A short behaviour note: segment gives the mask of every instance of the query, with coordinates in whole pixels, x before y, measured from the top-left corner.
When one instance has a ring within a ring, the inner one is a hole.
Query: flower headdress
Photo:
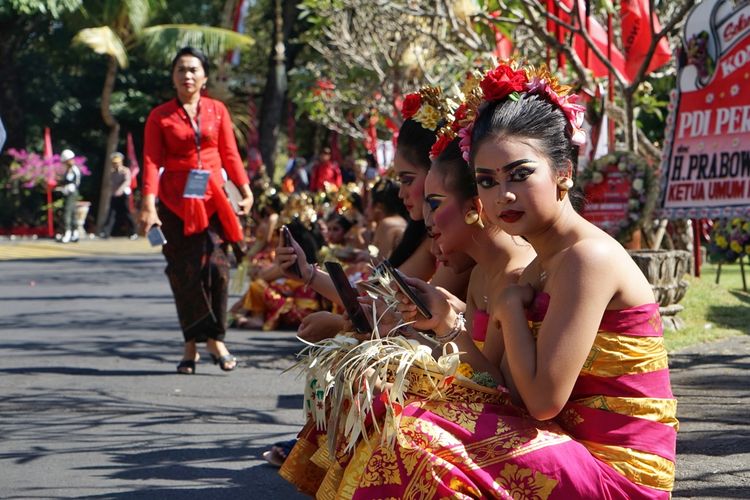
[[[551,75],[547,67],[543,65],[538,70],[532,66],[518,69],[516,62],[502,63],[498,66],[484,75],[476,88],[472,90],[477,97],[466,100],[466,114],[472,118],[460,128],[457,136],[461,137],[460,146],[464,158],[468,163],[471,146],[471,138],[476,117],[480,106],[486,102],[500,101],[506,98],[516,101],[520,98],[521,93],[544,95],[562,110],[569,123],[572,143],[580,146],[585,144],[586,138],[585,133],[582,128],[584,118],[585,106],[577,103],[578,96],[570,93],[571,87],[560,84],[557,78]]]
[[[417,92],[407,95],[402,106],[402,116],[405,120],[410,118],[419,123],[425,128],[429,130],[435,131],[444,123],[452,122],[454,118],[453,113],[457,106],[452,99],[446,98],[441,88],[434,86],[424,86]]]
[[[477,114],[477,110],[482,101],[482,91],[480,87],[480,82],[482,78],[482,74],[478,71],[467,72],[466,80],[461,88],[457,93],[457,99],[461,104],[457,107],[453,113],[453,120],[445,124],[438,130],[437,139],[430,152],[430,159],[436,159],[456,137],[462,137],[462,144],[466,135],[463,128],[472,127]],[[468,128],[469,139],[470,141],[471,128]],[[468,154],[464,153],[464,157],[468,162]]]

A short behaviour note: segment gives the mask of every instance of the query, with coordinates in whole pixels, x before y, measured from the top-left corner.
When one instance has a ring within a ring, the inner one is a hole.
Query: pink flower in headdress
[[[573,94],[558,98],[558,103],[568,119],[571,127],[571,141],[575,144],[581,146],[585,145],[586,141],[586,134],[582,127],[584,122],[585,114],[585,105],[577,104],[578,96]]]
[[[538,76],[538,75],[531,78],[526,85],[528,93],[549,94],[552,89],[549,80],[543,76]]]
[[[586,140],[585,132],[582,128],[584,122],[585,110],[585,106],[577,103],[578,95],[574,94],[570,94],[562,95],[555,91],[549,80],[543,76],[534,76],[527,85],[528,93],[534,94],[546,95],[550,101],[558,106],[564,113],[571,127],[571,139],[574,144],[581,146],[585,144]]]
[[[473,134],[474,122],[472,122],[461,129],[458,133],[458,135],[461,139],[459,143],[459,146],[462,152],[462,157],[468,164],[470,157],[472,134]]]

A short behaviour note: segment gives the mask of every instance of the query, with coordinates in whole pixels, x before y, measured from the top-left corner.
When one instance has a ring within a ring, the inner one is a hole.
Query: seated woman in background
[[[380,259],[390,256],[401,240],[407,225],[408,212],[398,196],[399,184],[390,179],[384,178],[377,182],[370,193],[368,212],[368,220],[375,225],[371,242],[378,250],[378,255]]]
[[[249,275],[251,282],[246,293],[230,309],[233,319],[231,325],[236,328],[257,330],[292,329],[298,328],[304,318],[310,314],[319,311],[323,306],[317,294],[313,290],[306,288],[300,278],[286,277],[280,267],[272,260],[255,260],[250,263]],[[314,234],[316,225],[310,229],[297,218],[287,225],[306,255],[316,261],[319,250],[318,243],[319,237]],[[273,252],[267,257],[274,258]]]
[[[578,214],[570,200],[584,109],[544,70],[520,69],[503,65],[487,74],[481,84],[485,99],[475,120],[464,123],[462,146],[475,170],[477,189],[488,220],[509,234],[525,238],[538,254],[517,282],[488,296],[490,321],[499,325],[497,344],[502,346],[499,383],[509,389],[515,402],[477,403],[410,401],[403,407],[395,448],[375,446],[367,457],[354,458],[343,476],[351,498],[418,497],[506,498],[512,495],[527,498],[670,498],[673,485],[677,423],[659,312],[652,289],[623,246]],[[414,305],[403,303],[404,319],[417,319],[416,328],[433,328],[439,338],[455,340],[468,353],[473,347],[468,332],[437,290],[418,280],[410,280],[424,295],[434,315],[430,321],[416,315]]]

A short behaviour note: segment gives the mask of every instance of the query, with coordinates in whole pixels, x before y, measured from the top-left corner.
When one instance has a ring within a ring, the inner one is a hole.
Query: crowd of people
[[[292,161],[278,187],[262,172],[250,180],[242,166],[225,105],[202,94],[209,68],[203,53],[186,47],[172,60],[172,78],[178,96],[154,109],[147,119],[144,150],[144,195],[139,221],[143,233],[158,226],[167,240],[162,248],[185,342],[178,374],[196,374],[200,342],[224,371],[238,366],[224,342],[227,329],[294,329],[308,344],[327,346],[326,360],[337,345],[344,351],[359,342],[372,346],[373,367],[393,336],[405,339],[416,353],[431,352],[443,372],[441,381],[429,391],[369,372],[349,373],[350,388],[311,391],[308,419],[296,440],[278,443],[264,455],[286,479],[311,496],[335,498],[669,498],[673,485],[677,424],[659,313],[650,285],[621,245],[580,215],[581,197],[575,186],[577,151],[585,138],[581,128],[583,106],[547,70],[506,63],[460,82],[461,94],[448,99],[440,89],[429,86],[405,98],[393,167],[374,175],[366,161],[355,165],[347,179],[327,148],[310,167],[301,159]],[[362,311],[389,310],[389,314],[367,315],[373,335],[355,331],[350,303],[338,292],[341,284],[320,265],[330,262],[341,264],[350,283],[359,289]],[[387,260],[407,286],[384,293],[381,263]],[[235,304],[228,305],[231,248],[243,294]],[[241,195],[235,207],[223,188],[222,167]],[[368,415],[356,414],[361,398],[367,398]],[[307,380],[313,389],[326,381]],[[359,421],[364,431],[351,434]],[[403,376],[404,362],[394,370]],[[249,223],[241,227],[237,214]]]

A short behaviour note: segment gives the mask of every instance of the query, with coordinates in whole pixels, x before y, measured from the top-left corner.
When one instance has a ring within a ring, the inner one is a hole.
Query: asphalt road
[[[174,369],[180,358],[182,341],[160,254],[133,256],[95,256],[0,263],[0,480],[2,498],[212,499],[257,498],[292,499],[301,497],[259,456],[272,442],[293,437],[303,424],[301,380],[280,372],[292,364],[299,343],[291,332],[230,332],[227,343],[241,364],[234,372],[225,373],[210,363],[206,352],[195,376],[178,376]]]
[[[7,499],[56,498],[159,499],[292,499],[301,497],[259,456],[272,442],[293,437],[302,424],[302,382],[293,374],[280,372],[291,365],[299,345],[291,332],[230,332],[227,344],[240,361],[239,369],[227,374],[203,359],[195,376],[178,376],[174,372],[181,353],[181,337],[160,254],[84,255],[74,258],[52,258],[0,262],[0,496]],[[674,391],[679,400],[680,430],[675,498],[750,498],[750,337],[742,336],[677,352],[671,358]]]

